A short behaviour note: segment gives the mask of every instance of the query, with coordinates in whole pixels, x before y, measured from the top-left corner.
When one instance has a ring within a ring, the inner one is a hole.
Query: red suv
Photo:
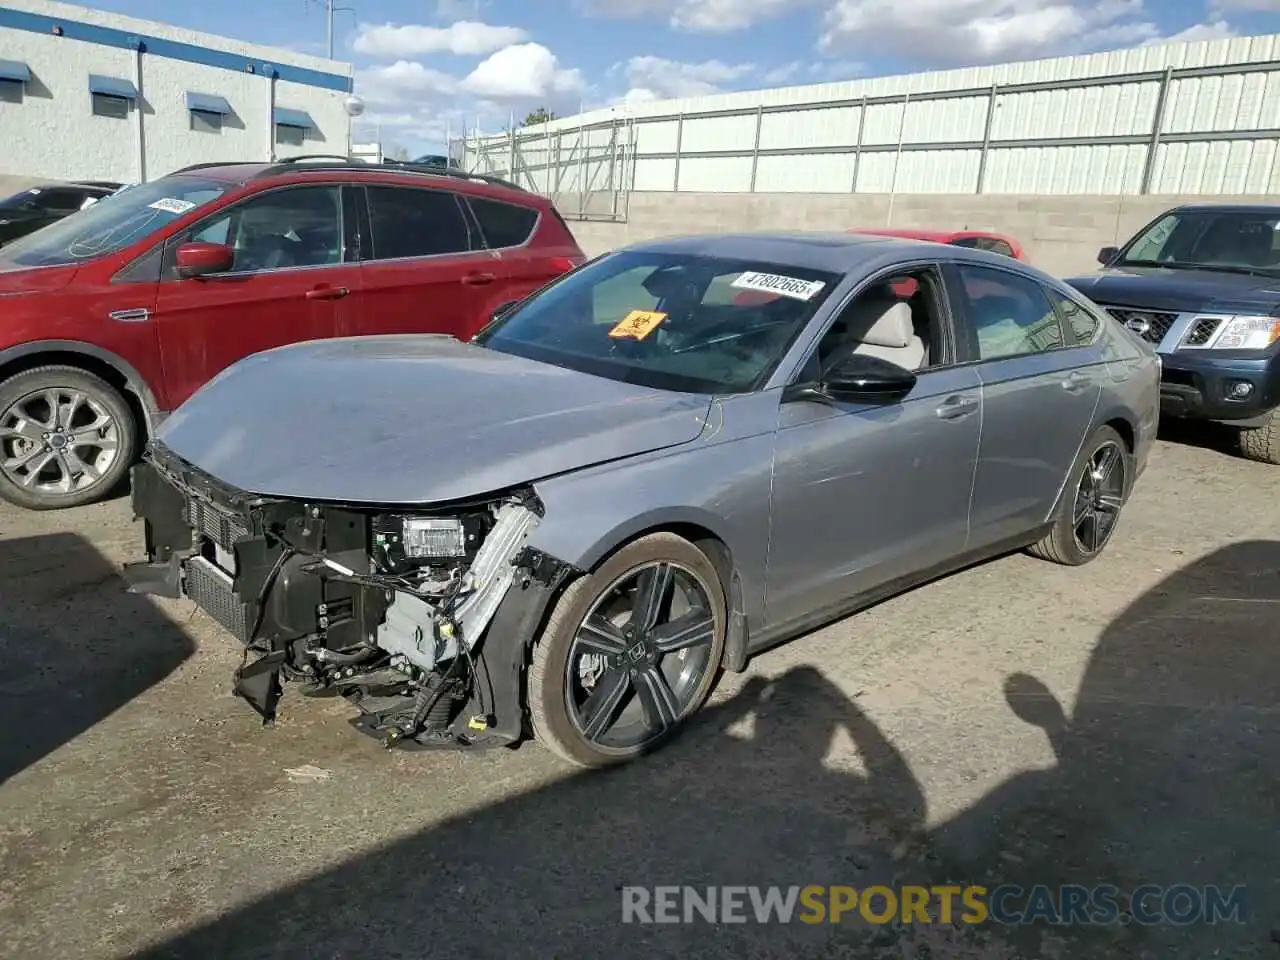
[[[500,310],[585,261],[582,251],[550,201],[503,181],[454,171],[296,158],[279,164],[201,164],[131,188],[0,249],[0,497],[25,508],[50,509],[86,504],[106,497],[129,470],[146,434],[214,375],[247,355],[302,340],[409,332],[447,333],[466,340]]]

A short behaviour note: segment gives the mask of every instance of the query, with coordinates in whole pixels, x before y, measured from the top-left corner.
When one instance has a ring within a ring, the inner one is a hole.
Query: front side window
[[[609,255],[570,274],[486,328],[475,342],[494,350],[616,380],[667,390],[713,394],[758,390],[840,280],[840,275],[784,265],[664,252],[629,251]]]
[[[186,241],[219,243],[231,246],[235,253],[233,272],[255,271],[286,268],[326,266],[343,262],[342,224],[339,186],[306,186],[271,191],[251,198],[196,226],[189,234],[175,239],[171,246]]]
[[[1280,275],[1280,212],[1251,212],[1226,209],[1222,210],[1193,210],[1170,213],[1134,239],[1111,266],[1160,267],[1174,269],[1200,269],[1266,275]]]
[[[193,175],[175,175],[135,186],[106,198],[84,210],[6,245],[0,253],[0,257],[22,266],[43,266],[69,264],[115,253],[160,231],[179,217],[222,196],[230,186],[224,182]]]
[[[466,252],[471,249],[469,230],[462,211],[453,193],[444,190],[404,187],[369,186],[367,193],[372,232],[372,258],[380,260],[433,256]]]
[[[958,268],[966,311],[976,335],[979,359],[984,361],[1044,352],[1063,347],[1063,336],[1057,313],[1041,287],[1033,281],[1003,271],[965,265]]]

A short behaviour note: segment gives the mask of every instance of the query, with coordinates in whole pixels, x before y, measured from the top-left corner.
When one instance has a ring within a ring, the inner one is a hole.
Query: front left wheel
[[[65,366],[45,366],[20,373],[0,383],[0,497],[16,505],[34,510],[50,510],[85,505],[104,499],[119,485],[130,468],[139,434],[134,414],[122,395],[102,379],[82,369]]]
[[[725,641],[728,603],[716,566],[698,546],[672,533],[655,533],[624,546],[594,571],[571,584],[558,601],[536,646],[528,675],[528,700],[535,738],[554,753],[582,767],[602,767],[630,761],[663,745],[706,701],[718,677]]]

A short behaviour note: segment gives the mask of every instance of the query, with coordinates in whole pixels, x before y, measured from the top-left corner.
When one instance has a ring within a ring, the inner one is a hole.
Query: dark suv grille
[[[1192,326],[1190,330],[1183,339],[1184,345],[1195,347],[1203,346],[1209,342],[1221,322],[1220,320],[1211,318],[1199,318]]]
[[[1145,323],[1147,328],[1139,332],[1142,337],[1150,343],[1157,344],[1162,341],[1177,318],[1177,313],[1157,312],[1107,306],[1107,311],[1121,323],[1133,329],[1133,325]]]
[[[192,529],[225,550],[231,551],[236,541],[251,535],[251,531],[242,519],[223,512],[201,500],[191,497],[188,501],[188,515]]]

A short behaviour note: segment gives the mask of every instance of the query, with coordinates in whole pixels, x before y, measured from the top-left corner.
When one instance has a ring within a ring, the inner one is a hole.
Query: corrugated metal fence
[[[927,90],[804,103],[760,103],[752,107],[648,116],[567,121],[466,141],[461,150],[467,169],[502,176],[553,198],[566,216],[588,219],[625,220],[628,191],[985,194],[1262,194],[1280,192],[1280,59],[951,89]]]

